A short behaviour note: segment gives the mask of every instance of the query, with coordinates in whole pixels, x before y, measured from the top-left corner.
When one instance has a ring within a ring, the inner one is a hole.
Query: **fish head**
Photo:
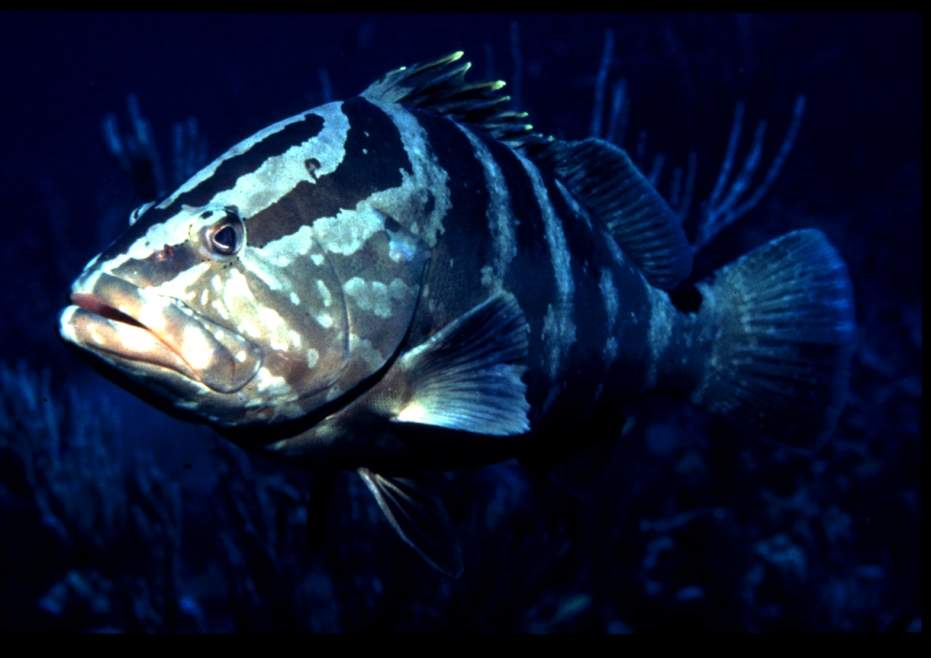
[[[327,183],[327,177],[342,165],[348,124],[337,103],[300,115],[313,122],[313,135],[292,135],[293,146],[280,145],[259,159],[253,153],[262,140],[262,132],[234,147],[158,204],[147,204],[132,213],[128,230],[89,263],[71,286],[71,304],[60,315],[60,333],[67,340],[87,350],[177,410],[225,428],[289,421],[307,414],[347,392],[385,365],[400,345],[413,318],[426,258],[422,244],[368,196]],[[365,171],[355,166],[348,182],[365,181]],[[366,166],[379,167],[375,157],[365,160]]]

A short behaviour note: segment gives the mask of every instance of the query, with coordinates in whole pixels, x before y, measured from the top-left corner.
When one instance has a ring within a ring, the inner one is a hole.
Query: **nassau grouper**
[[[845,394],[854,325],[850,285],[844,264],[820,230],[796,230],[755,249],[698,284],[699,308],[680,311],[668,295],[690,274],[693,252],[675,215],[622,149],[602,140],[561,141],[534,132],[522,113],[508,110],[502,82],[466,83],[461,51],[437,61],[392,71],[354,98],[329,103],[273,124],[232,147],[168,196],[132,211],[129,229],[83,268],[60,319],[60,335],[104,361],[123,383],[175,413],[207,423],[241,446],[312,464],[357,469],[390,523],[429,563],[449,575],[461,572],[461,554],[444,507],[423,483],[431,472],[531,455],[536,450],[580,446],[584,437],[620,433],[623,406],[646,391],[677,392],[760,433],[816,440],[831,431]]]

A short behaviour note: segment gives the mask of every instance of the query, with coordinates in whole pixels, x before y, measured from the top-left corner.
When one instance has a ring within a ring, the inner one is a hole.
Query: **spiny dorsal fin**
[[[691,273],[692,251],[679,221],[666,203],[623,150],[603,140],[590,138],[579,141],[555,141],[538,150],[534,156],[538,161],[550,165],[572,194],[588,212],[606,225],[624,252],[640,269],[651,284],[666,291],[672,289]]]
[[[513,148],[522,148],[528,145],[546,143],[548,139],[533,131],[533,126],[526,122],[527,113],[506,110],[510,97],[501,92],[506,83],[501,80],[477,83],[466,83],[464,78],[471,65],[469,61],[461,61],[464,53],[457,51],[438,60],[397,69],[389,72],[368,87],[361,95],[367,99],[402,104],[408,107],[431,110],[449,117],[459,122],[477,127]]]

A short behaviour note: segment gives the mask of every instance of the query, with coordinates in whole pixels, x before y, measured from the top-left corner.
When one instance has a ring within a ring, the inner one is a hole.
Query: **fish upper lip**
[[[149,293],[122,278],[104,273],[94,279],[92,285],[71,290],[72,309],[104,320],[111,331],[116,331],[115,340],[99,339],[92,329],[81,339],[73,331],[68,338],[82,346],[106,352],[125,359],[173,370],[218,392],[231,393],[243,387],[258,371],[264,359],[259,347],[236,332],[221,326],[195,312],[178,299]],[[189,330],[200,340],[195,351],[187,343]],[[135,345],[140,337],[149,347]],[[131,339],[132,347],[127,347],[125,338]],[[185,327],[185,332],[175,331],[178,327]],[[154,306],[153,313],[144,312]]]

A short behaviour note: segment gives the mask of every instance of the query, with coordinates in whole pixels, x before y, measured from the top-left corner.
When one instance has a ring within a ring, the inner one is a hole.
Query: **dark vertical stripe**
[[[481,266],[490,259],[492,243],[488,236],[487,211],[489,200],[484,171],[469,140],[449,119],[429,113],[413,112],[426,134],[429,147],[437,162],[446,172],[450,206],[442,222],[443,229],[438,235],[431,262],[431,298],[444,301],[438,315],[432,319],[441,324],[449,322],[482,301],[486,292],[479,284]]]

